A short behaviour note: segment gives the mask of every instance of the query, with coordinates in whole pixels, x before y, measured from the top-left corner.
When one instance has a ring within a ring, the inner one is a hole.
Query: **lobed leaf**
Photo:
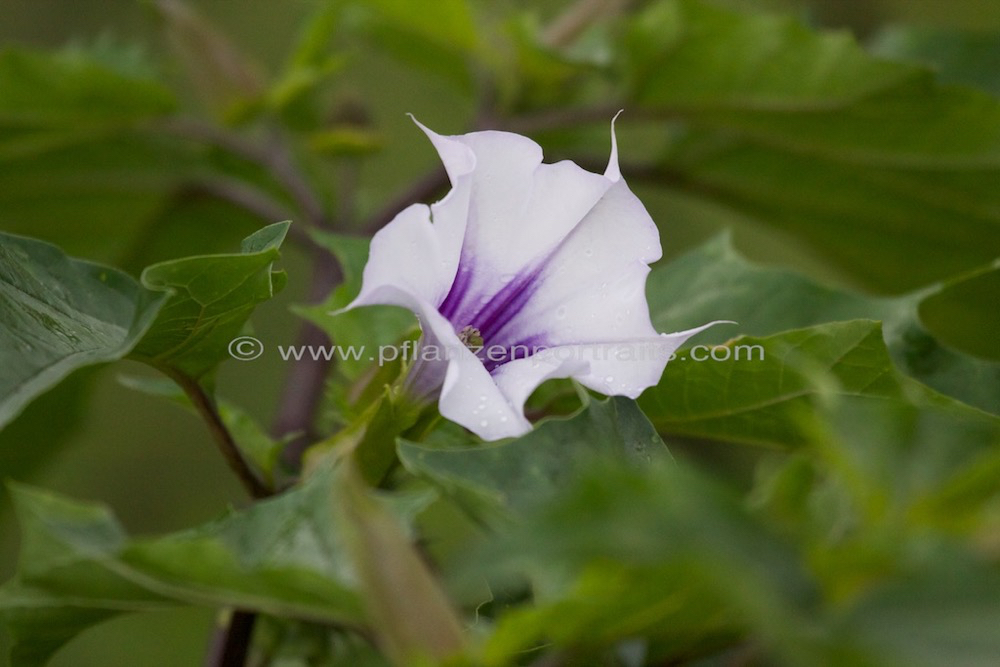
[[[86,627],[117,614],[179,604],[189,604],[252,609],[281,617],[352,626],[362,624],[365,618],[358,592],[358,575],[346,551],[352,538],[341,530],[343,523],[333,504],[335,489],[342,481],[329,469],[323,469],[301,486],[200,527],[157,538],[130,539],[105,507],[66,500],[51,494],[18,486],[12,489],[23,534],[18,575],[0,589],[0,615],[16,640],[13,650],[24,666],[40,665],[65,642]],[[427,493],[410,493],[387,500],[380,497],[369,501],[389,508],[394,515],[408,520],[428,502]]]
[[[819,400],[831,394],[898,398],[903,395],[903,383],[894,370],[883,342],[881,326],[873,321],[855,320],[790,331],[763,338],[739,337],[713,351],[718,359],[681,358],[668,364],[660,383],[640,397],[639,404],[661,433],[773,447],[790,447],[806,444],[817,423]]]
[[[193,257],[160,263],[149,267],[142,273],[142,282],[148,289],[166,292],[170,295],[150,329],[133,352],[134,357],[161,369],[182,374],[197,380],[205,380],[218,364],[229,356],[229,343],[239,335],[256,305],[269,299],[285,285],[285,274],[272,269],[289,226],[288,221],[267,226],[243,240],[240,254]]]
[[[400,461],[412,474],[429,479],[448,493],[456,496],[469,511],[488,516],[499,509],[502,516],[510,517],[526,504],[540,502],[553,496],[579,473],[580,469],[597,461],[622,457],[643,463],[670,457],[666,448],[652,426],[633,401],[618,396],[602,400],[589,399],[582,410],[570,418],[546,420],[525,436],[492,444],[471,446],[467,443],[445,447],[402,441],[397,446]]]
[[[652,270],[648,282],[648,297],[654,325],[661,331],[680,330],[718,319],[737,320],[741,332],[753,336],[766,336],[793,329],[858,318],[882,320],[884,338],[894,366],[905,374],[942,393],[994,414],[1000,411],[1000,365],[976,359],[942,344],[953,340],[961,345],[963,337],[989,338],[989,310],[980,308],[975,316],[982,321],[977,326],[967,317],[938,318],[936,322],[923,321],[924,300],[934,299],[927,290],[892,298],[874,297],[821,285],[791,271],[753,265],[735,252],[727,236],[721,236],[679,258]],[[724,343],[726,332],[710,329],[699,338],[709,343]],[[980,306],[989,300],[980,298]]]

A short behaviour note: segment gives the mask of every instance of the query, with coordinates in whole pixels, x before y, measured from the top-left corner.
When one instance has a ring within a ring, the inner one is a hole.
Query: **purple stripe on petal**
[[[539,270],[531,270],[516,276],[506,285],[471,319],[480,330],[485,341],[495,341],[496,336],[515,314],[516,315],[537,289],[537,280],[540,274]]]
[[[469,323],[460,324],[455,321],[455,317],[465,301],[471,287],[475,274],[476,259],[469,248],[474,247],[473,232],[476,222],[477,216],[475,208],[471,206],[468,211],[465,230],[455,275],[450,290],[438,308],[438,312],[459,328]]]
[[[446,318],[454,324],[458,324],[453,320],[454,316],[460,307],[470,289],[473,277],[473,273],[470,267],[471,262],[467,262],[463,253],[459,262],[459,266],[454,280],[448,293],[437,310]]]

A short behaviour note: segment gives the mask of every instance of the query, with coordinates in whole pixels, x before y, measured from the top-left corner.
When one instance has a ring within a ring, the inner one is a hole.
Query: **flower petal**
[[[606,395],[621,395],[636,399],[646,388],[657,384],[669,359],[690,337],[720,322],[713,322],[691,330],[645,338],[576,345],[565,345],[542,350],[529,357],[509,362],[497,368],[493,373],[494,380],[511,405],[522,410],[525,402],[532,392],[546,379],[572,377],[585,386]]]
[[[651,323],[644,289],[650,263],[662,256],[657,227],[621,177],[613,122],[611,155],[604,175],[592,174],[569,162],[543,165],[541,147],[525,137],[503,132],[480,132],[454,137],[440,136],[418,123],[437,149],[453,187],[445,198],[429,207],[417,204],[406,209],[374,237],[360,295],[349,307],[386,303],[406,307],[418,315],[424,334],[411,388],[427,398],[440,386],[438,401],[441,414],[489,440],[524,434],[532,427],[523,414],[524,403],[537,386],[549,378],[573,377],[588,387],[606,394],[634,397],[658,382],[669,357],[690,337],[713,324],[673,334],[657,334]],[[498,346],[503,355],[486,363],[466,347],[456,332],[472,326],[490,349]],[[512,350],[518,345],[545,347],[526,357]]]
[[[438,134],[424,125],[410,113],[410,118],[427,136],[437,151],[443,163],[451,183],[454,187],[461,177],[473,171],[476,166],[476,157],[473,151],[458,138]]]
[[[459,272],[467,277],[456,280],[456,287],[441,310],[457,326],[472,324],[476,314],[506,286],[531,276],[613,184],[607,177],[589,172],[568,161],[555,164],[542,164],[542,151],[535,142],[515,134],[491,131],[473,133],[456,137],[445,137],[423,128],[439,152],[454,186],[451,194],[433,207],[435,226],[442,223],[454,232],[460,228],[459,220],[465,222]]]
[[[424,338],[420,348],[422,372],[433,378],[445,377],[438,401],[441,415],[467,428],[485,440],[492,440],[521,435],[531,430],[531,426],[519,406],[512,405],[500,390],[482,363],[459,339],[450,322],[438,313],[434,305],[415,296],[410,292],[391,285],[384,285],[372,291],[368,297],[370,303],[391,304],[406,307],[416,314],[421,326]]]
[[[376,233],[372,239],[368,261],[364,269],[361,293],[347,308],[366,305],[383,304],[409,307],[407,303],[385,301],[386,295],[395,296],[395,292],[378,291],[382,287],[391,286],[421,301],[438,304],[448,292],[457,266],[457,253],[448,251],[438,231],[431,222],[430,211],[426,205],[416,204],[403,210],[388,224]]]
[[[653,338],[658,335],[651,323],[645,293],[645,283],[649,270],[648,264],[661,256],[658,230],[643,206],[622,180],[611,187],[560,245],[536,280],[537,287],[490,343],[512,346],[520,341],[544,338],[549,345],[580,344],[629,339]]]
[[[439,410],[442,416],[463,426],[487,441],[523,435],[531,430],[531,423],[523,416],[523,404],[516,406],[511,405],[480,361],[470,353],[453,358],[450,362],[439,402]]]
[[[622,176],[620,170],[618,159],[618,151],[617,140],[615,130],[615,122],[624,110],[619,110],[612,119],[611,124],[611,151],[608,164],[605,171],[604,176],[610,180],[616,182],[621,180]]]
[[[514,360],[498,367],[492,374],[494,382],[510,404],[522,413],[527,400],[537,387],[547,380],[569,378],[577,375],[586,376],[589,372],[589,364],[586,360],[574,358],[561,359],[556,355],[537,354],[531,357]]]
[[[483,364],[458,338],[450,322],[427,304],[422,304],[422,311],[418,313],[428,345],[436,344],[446,357],[447,368],[438,403],[441,415],[469,429],[485,440],[492,440],[521,435],[531,430],[531,425],[523,414],[522,405],[513,405],[500,390]]]

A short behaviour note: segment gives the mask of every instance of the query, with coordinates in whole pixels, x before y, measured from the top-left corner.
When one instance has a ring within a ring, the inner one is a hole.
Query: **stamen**
[[[480,329],[470,325],[462,328],[458,333],[459,340],[469,349],[474,353],[478,353],[483,348],[484,342]]]

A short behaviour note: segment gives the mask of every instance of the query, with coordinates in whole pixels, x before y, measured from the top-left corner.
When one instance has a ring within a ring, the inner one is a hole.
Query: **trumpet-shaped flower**
[[[416,313],[423,332],[416,361],[405,384],[412,396],[438,400],[440,413],[488,440],[523,434],[532,428],[522,411],[528,396],[546,379],[571,377],[599,393],[634,397],[658,381],[669,358],[689,337],[709,326],[663,335],[652,327],[644,289],[650,263],[662,256],[657,227],[620,175],[613,126],[611,156],[605,174],[591,173],[568,161],[543,165],[541,147],[522,135],[489,130],[458,136],[441,136],[419,124],[441,156],[453,189],[434,205],[413,204],[373,236],[360,294],[347,308],[379,304],[402,306]]]

